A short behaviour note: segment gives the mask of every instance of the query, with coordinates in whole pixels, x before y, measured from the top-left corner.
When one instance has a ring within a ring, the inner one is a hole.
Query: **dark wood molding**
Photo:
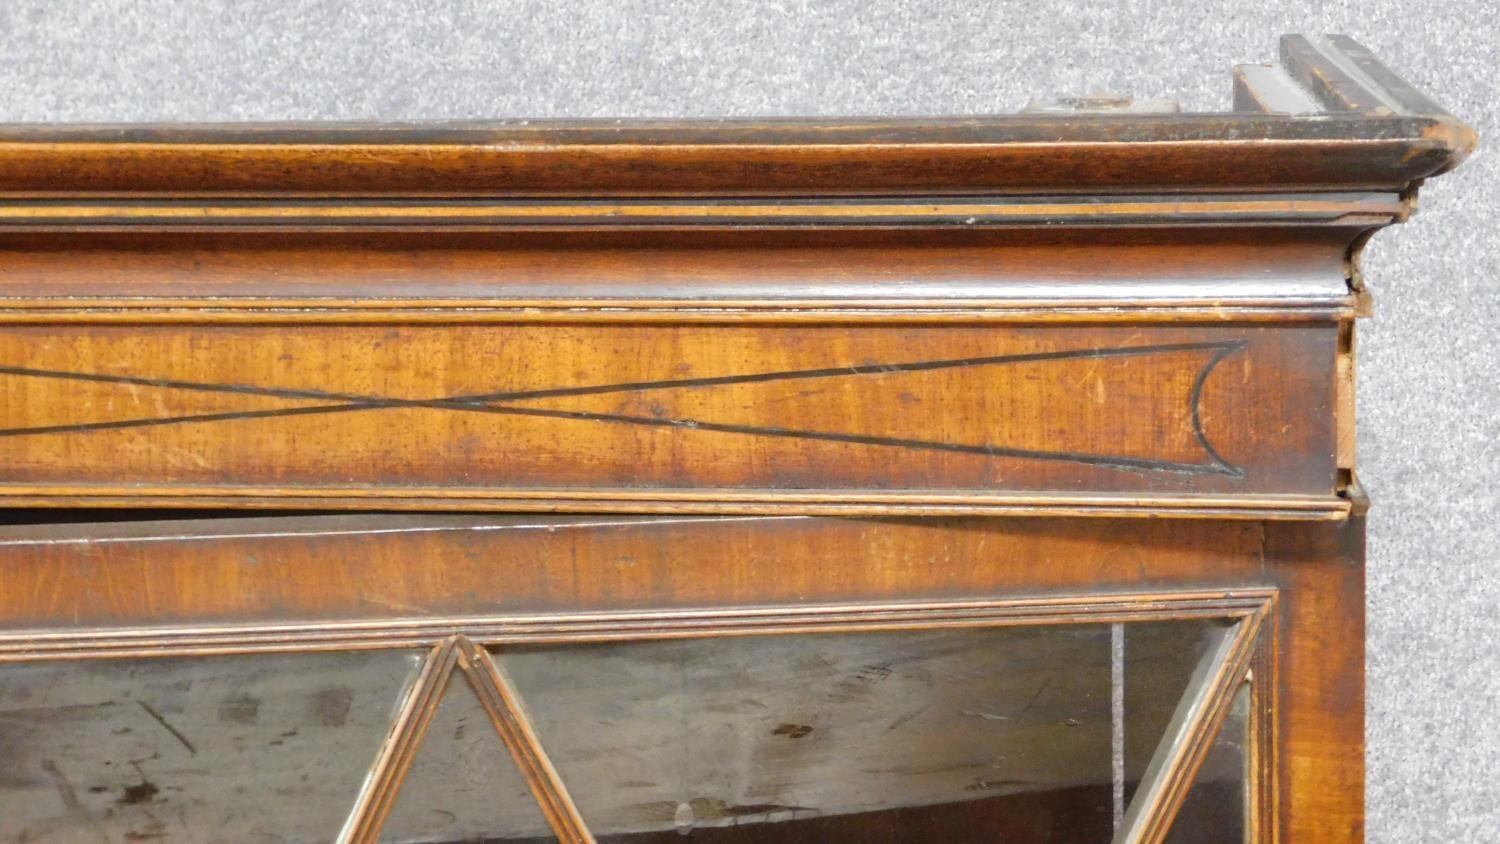
[[[703,609],[692,611],[394,618],[181,627],[25,629],[0,633],[0,663],[48,660],[224,655],[228,654],[441,647],[456,635],[483,645],[603,642],[755,635],[860,632],[1057,623],[1113,623],[1129,621],[1248,617],[1266,611],[1275,590],[1247,589],[1228,592],[1123,592],[1084,596],[1038,597],[923,603],[902,602],[784,607]]]

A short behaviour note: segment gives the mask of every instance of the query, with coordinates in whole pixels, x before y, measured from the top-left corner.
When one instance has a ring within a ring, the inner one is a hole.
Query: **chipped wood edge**
[[[1355,470],[1357,458],[1357,338],[1355,325],[1352,320],[1340,322],[1335,367],[1335,389],[1334,402],[1336,457],[1336,466],[1342,475],[1346,476]],[[1348,477],[1340,477],[1340,489],[1348,487]]]

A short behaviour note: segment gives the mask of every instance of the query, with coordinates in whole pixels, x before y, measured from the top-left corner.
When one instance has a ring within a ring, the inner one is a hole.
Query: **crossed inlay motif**
[[[139,386],[170,390],[233,394],[321,403],[279,408],[141,417],[129,419],[0,429],[0,437],[70,434],[158,426],[414,408],[463,413],[479,413],[685,429],[763,437],[786,438],[1082,464],[1109,469],[1243,477],[1245,471],[1224,459],[1204,434],[1199,405],[1205,381],[1220,361],[1247,346],[1247,340],[1105,347],[882,364],[863,364],[706,377],[612,383],[417,399],[241,384],[215,383],[10,366],[0,366],[0,375]],[[720,422],[706,419],[569,410],[527,406],[527,402],[551,398],[801,380],[844,378],[1050,361],[1129,358],[1182,352],[1209,352],[1184,399],[1189,410],[1194,436],[1206,459],[1196,462],[1073,451],[1020,448],[1006,446]]]

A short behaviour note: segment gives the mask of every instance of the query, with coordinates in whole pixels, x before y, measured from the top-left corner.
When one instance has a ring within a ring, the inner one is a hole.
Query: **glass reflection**
[[[605,842],[900,841],[1105,842],[1117,835],[1116,789],[1130,796],[1203,670],[1222,621],[1128,623],[1113,637],[1110,625],[1000,627],[826,635],[773,635],[497,649],[496,659],[522,697],[542,743],[595,835]],[[391,651],[0,665],[0,841],[322,842],[336,839],[419,656]],[[449,678],[445,696],[398,794],[380,840],[391,843],[555,841],[529,789],[461,671]],[[1247,833],[1249,687],[1240,693],[1168,840],[1176,842],[1244,840]]]
[[[1224,725],[1212,744],[1197,777],[1164,841],[1168,844],[1226,844],[1249,841],[1249,724],[1251,708],[1251,685],[1245,682],[1238,691]]]
[[[1127,806],[1133,797],[1166,729],[1188,688],[1194,669],[1204,657],[1213,638],[1206,635],[1206,623],[1168,623],[1124,624],[1123,659],[1123,698],[1125,711],[1131,714],[1122,736],[1124,764],[1124,793]]]
[[[601,841],[1088,841],[1109,841],[1114,834],[1111,642],[1109,625],[1056,625],[859,634],[772,636],[504,649],[498,657],[528,705],[538,733],[585,818]],[[1145,637],[1128,654],[1125,669],[1168,680],[1125,710],[1125,733],[1160,737],[1195,665],[1206,623],[1182,622],[1185,633]]]

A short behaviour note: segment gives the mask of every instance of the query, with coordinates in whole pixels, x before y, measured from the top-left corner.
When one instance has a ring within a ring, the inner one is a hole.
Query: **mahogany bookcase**
[[[1351,842],[1363,839],[1364,501],[1355,476],[1354,324],[1369,308],[1358,255],[1370,234],[1411,214],[1419,183],[1460,163],[1475,135],[1348,38],[1284,37],[1279,64],[1236,68],[1233,112],[1192,114],[1119,96],[1039,102],[1017,115],[946,119],[528,122],[403,125],[11,126],[0,128],[0,744],[0,839],[7,842],[824,841]]]

